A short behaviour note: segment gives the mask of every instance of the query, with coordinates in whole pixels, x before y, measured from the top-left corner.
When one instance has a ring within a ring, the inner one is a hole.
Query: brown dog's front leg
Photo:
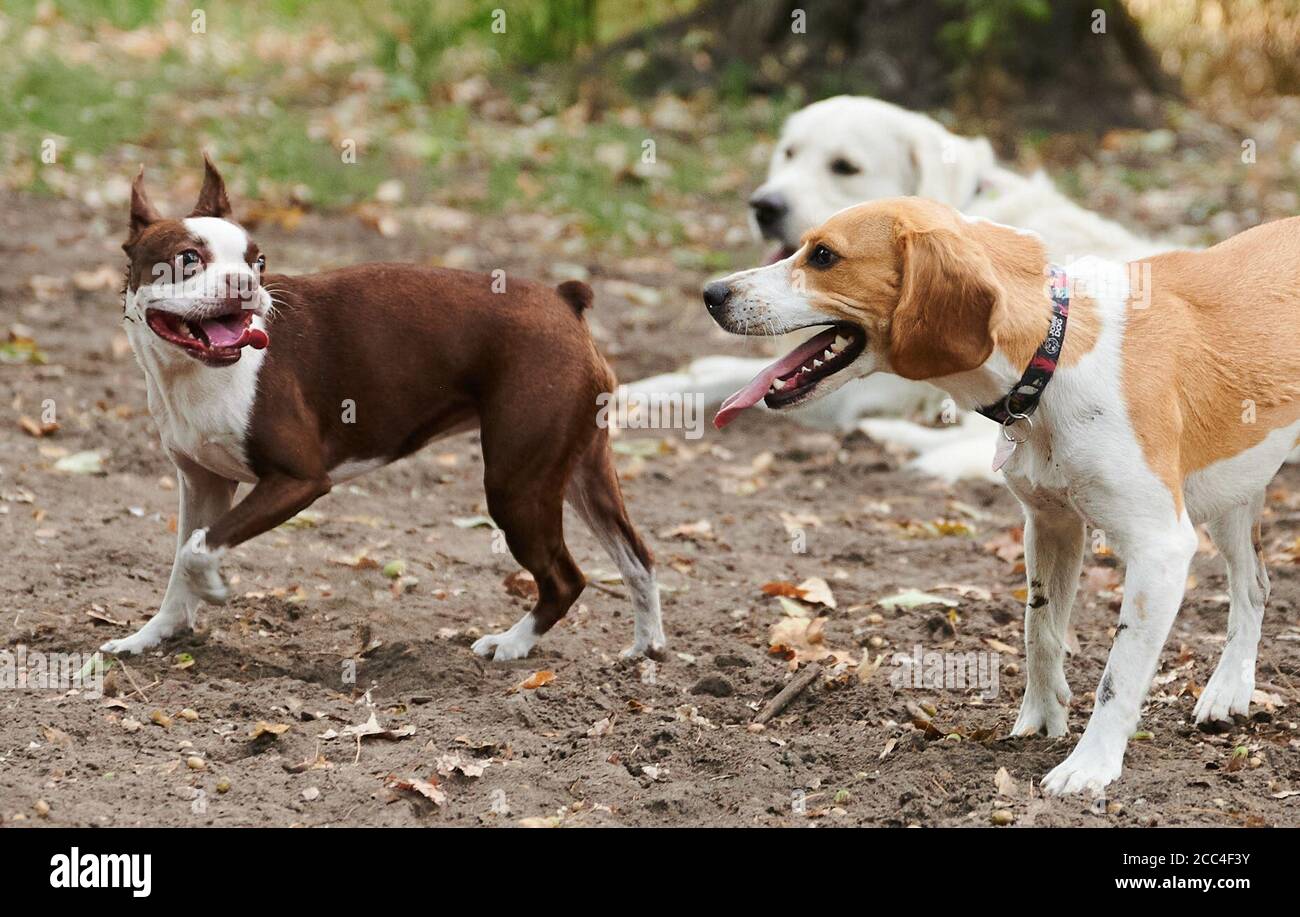
[[[219,572],[219,565],[226,549],[239,544],[280,524],[304,509],[331,489],[329,480],[307,480],[274,473],[262,478],[242,501],[223,515],[208,529],[196,530],[182,549],[180,560],[191,588],[207,602],[222,604],[229,598],[229,591]]]

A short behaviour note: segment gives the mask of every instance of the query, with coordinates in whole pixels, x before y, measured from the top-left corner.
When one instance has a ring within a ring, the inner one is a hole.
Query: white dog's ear
[[[1005,293],[984,250],[967,235],[947,229],[916,229],[900,227],[898,240],[902,268],[899,300],[892,316],[888,356],[891,370],[901,377],[914,380],[932,379],[978,368],[991,355],[994,345],[994,334],[1005,313]]]
[[[917,179],[915,194],[960,209],[966,207],[974,196],[982,176],[995,165],[995,158],[991,147],[985,138],[972,139],[959,137],[932,123],[915,124],[907,137],[911,160]]]

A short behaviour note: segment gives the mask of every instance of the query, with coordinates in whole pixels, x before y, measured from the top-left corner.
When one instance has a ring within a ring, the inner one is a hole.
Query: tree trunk
[[[642,89],[687,91],[713,84],[749,92],[775,92],[798,84],[812,99],[839,92],[869,94],[913,108],[950,108],[963,113],[1001,119],[1009,114],[1023,126],[1099,130],[1114,126],[1148,126],[1159,120],[1158,99],[1178,94],[1176,81],[1162,70],[1136,23],[1119,0],[1042,0],[1041,16],[1033,15],[1035,0],[711,0],[704,0],[690,14],[628,37],[600,51],[591,66],[617,65],[618,55],[637,48],[648,61],[630,81]],[[700,67],[699,53],[708,54],[713,67]],[[1105,13],[1104,32],[1095,11]],[[682,47],[689,35],[690,52]]]

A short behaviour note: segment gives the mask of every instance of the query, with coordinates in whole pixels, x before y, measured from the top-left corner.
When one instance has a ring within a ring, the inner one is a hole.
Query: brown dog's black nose
[[[783,195],[777,192],[769,192],[751,197],[747,204],[752,208],[756,220],[760,227],[771,228],[781,220],[788,212],[788,205]]]
[[[718,310],[722,308],[730,294],[730,288],[725,281],[713,281],[705,286],[703,290],[703,299],[710,314],[716,316]]]

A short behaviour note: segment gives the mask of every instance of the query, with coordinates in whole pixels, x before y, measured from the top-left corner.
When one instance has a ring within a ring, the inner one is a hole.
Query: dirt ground
[[[492,549],[492,530],[455,523],[485,512],[477,437],[463,434],[333,492],[297,525],[273,531],[235,550],[227,565],[238,599],[201,613],[201,631],[110,669],[109,696],[27,690],[0,691],[0,821],[7,825],[985,825],[1004,808],[1019,825],[1298,825],[1300,816],[1300,573],[1294,546],[1300,514],[1300,468],[1287,468],[1272,488],[1265,531],[1274,584],[1259,659],[1259,688],[1273,699],[1252,718],[1212,734],[1190,724],[1195,692],[1206,682],[1223,643],[1227,608],[1221,561],[1207,548],[1196,559],[1193,585],[1163,654],[1161,672],[1108,807],[1088,799],[1042,800],[1030,786],[1065,756],[1085,723],[1116,619],[1112,559],[1092,556],[1075,618],[1081,650],[1066,666],[1074,697],[1069,739],[1006,739],[1022,690],[1022,585],[1011,536],[1019,515],[1007,492],[990,484],[941,485],[916,478],[867,438],[815,432],[755,415],[695,441],[676,431],[625,432],[619,458],[631,514],[659,557],[670,656],[655,666],[618,660],[632,633],[629,607],[615,583],[592,589],[526,661],[495,665],[470,653],[475,636],[511,624],[527,605],[502,585],[517,565]],[[67,201],[0,196],[0,317],[30,329],[49,365],[0,367],[9,396],[0,438],[0,635],[6,648],[81,653],[135,629],[157,608],[171,564],[176,492],[145,405],[144,382],[119,330],[120,225]],[[585,261],[598,295],[592,325],[622,379],[672,369],[693,355],[751,346],[713,330],[697,300],[704,274],[653,254]],[[438,261],[551,278],[566,252],[521,218],[474,219],[474,229],[409,226],[387,239],[350,217],[310,217],[292,233],[263,226],[255,235],[277,270],[298,271],[374,258]],[[789,677],[787,661],[769,652],[769,636],[784,607],[762,584],[824,577],[834,594],[823,644],[859,660],[883,655],[882,667],[864,678],[851,667],[817,683],[760,732],[746,727]],[[973,690],[894,688],[892,655],[922,650],[998,652],[998,693],[984,700]],[[566,535],[578,561],[594,580],[613,567],[573,517]],[[941,594],[960,604],[889,611],[876,602],[908,588]],[[41,439],[22,433],[17,418],[35,416],[53,398],[62,429]],[[86,450],[103,451],[104,475],[58,473],[56,460]],[[398,596],[380,566],[397,559],[419,583]],[[374,716],[398,737],[357,739],[341,732]],[[806,530],[806,552],[793,552],[788,517]],[[436,780],[437,803],[406,787]],[[518,686],[541,670],[554,678],[537,689]],[[740,214],[717,213],[719,227],[741,229]],[[937,731],[913,725],[930,710]],[[758,248],[732,232],[732,246]]]

